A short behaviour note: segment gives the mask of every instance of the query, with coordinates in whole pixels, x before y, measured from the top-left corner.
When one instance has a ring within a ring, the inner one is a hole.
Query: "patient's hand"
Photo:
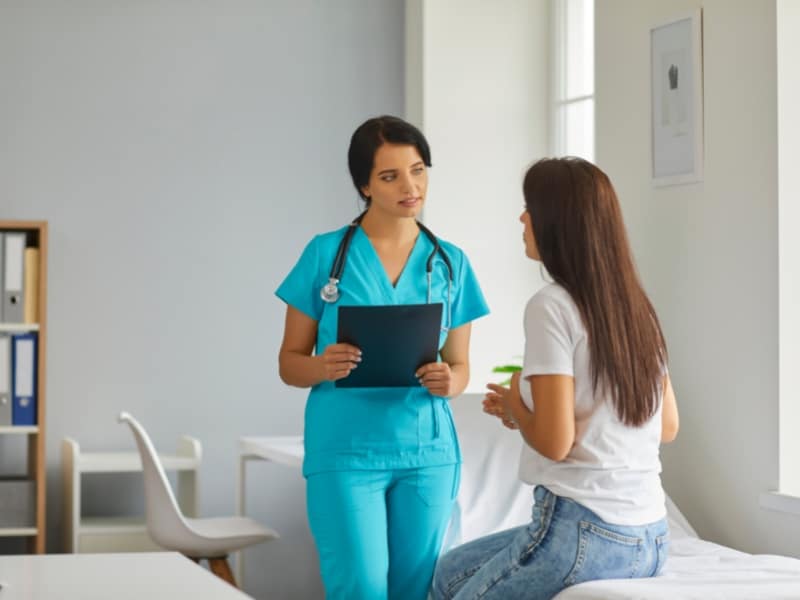
[[[486,385],[490,390],[486,395],[482,403],[484,412],[500,419],[503,425],[508,428],[514,430],[518,429],[518,426],[511,415],[506,409],[503,400],[503,394],[511,393],[509,389],[499,385],[493,384]]]

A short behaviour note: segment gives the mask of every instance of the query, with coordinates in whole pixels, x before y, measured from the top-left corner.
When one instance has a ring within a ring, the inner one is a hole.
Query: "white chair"
[[[130,414],[123,412],[118,417],[119,423],[126,423],[133,433],[142,462],[145,490],[147,530],[153,541],[167,550],[179,552],[196,562],[206,559],[212,572],[232,585],[236,583],[227,560],[227,554],[267,540],[279,538],[276,532],[247,517],[197,518],[185,518],[182,514],[153,445],[145,430]]]

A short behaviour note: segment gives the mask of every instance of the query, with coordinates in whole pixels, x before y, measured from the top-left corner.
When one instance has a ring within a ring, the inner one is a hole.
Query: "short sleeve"
[[[567,317],[559,303],[549,296],[537,293],[527,304],[524,318],[525,336],[525,351],[522,375],[523,379],[532,375],[548,375],[557,374],[574,376],[573,362],[574,348]]]
[[[323,308],[323,302],[320,296],[319,274],[320,270],[319,239],[315,236],[305,248],[297,262],[275,292],[277,296],[287,304],[302,312],[318,322],[322,318]]]
[[[452,301],[452,323],[451,328],[455,328],[472,321],[489,313],[489,309],[475,274],[464,252],[460,252],[460,263],[457,273],[456,292]]]

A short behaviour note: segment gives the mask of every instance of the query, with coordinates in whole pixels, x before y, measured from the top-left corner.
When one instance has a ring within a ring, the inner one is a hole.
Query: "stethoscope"
[[[336,303],[340,296],[338,285],[341,280],[349,247],[356,230],[366,214],[365,211],[351,222],[338,248],[329,276],[329,280],[322,288],[320,293],[322,300],[328,303]],[[431,304],[432,294],[432,275],[434,258],[438,253],[447,268],[448,274],[447,303],[447,317],[446,326],[441,327],[444,332],[448,331],[451,324],[451,293],[453,281],[453,268],[447,255],[440,245],[435,235],[425,226],[417,222],[418,227],[432,243],[433,249],[426,262],[427,288],[427,303]]]

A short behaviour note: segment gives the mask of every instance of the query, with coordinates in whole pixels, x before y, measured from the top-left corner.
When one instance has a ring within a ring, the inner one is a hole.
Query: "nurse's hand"
[[[433,362],[422,366],[415,373],[422,386],[426,388],[432,394],[437,396],[448,397],[451,395],[452,372],[449,364],[445,362]]]
[[[322,379],[328,381],[334,381],[348,376],[361,360],[361,351],[357,347],[343,343],[329,345],[325,348],[324,352],[316,357],[321,361],[322,371]]]

